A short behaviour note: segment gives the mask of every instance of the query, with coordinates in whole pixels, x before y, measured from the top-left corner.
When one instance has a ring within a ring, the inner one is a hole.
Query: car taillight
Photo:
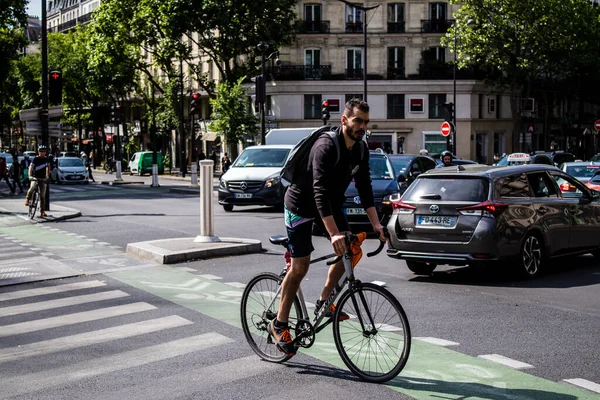
[[[463,215],[477,215],[498,217],[508,206],[508,204],[488,200],[476,205],[459,208],[456,209]]]
[[[394,210],[398,209],[400,213],[413,213],[416,208],[416,207],[405,203],[400,199],[392,201],[392,206]]]
[[[563,192],[568,192],[572,189],[570,188],[575,188],[568,183],[569,182],[565,182],[560,185],[560,190]]]

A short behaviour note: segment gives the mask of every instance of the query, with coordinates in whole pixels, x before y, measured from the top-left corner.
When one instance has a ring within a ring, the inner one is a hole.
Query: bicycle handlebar
[[[367,257],[372,257],[380,253],[382,250],[386,242],[380,241],[380,243],[378,247],[375,251],[368,253],[367,252]],[[356,240],[357,239],[356,235],[352,234],[346,234],[346,243],[348,244]],[[330,261],[326,262],[327,265],[332,265],[336,263],[341,260],[343,256],[337,256],[337,257]],[[389,233],[386,227],[383,227],[384,236],[388,239],[389,239]]]

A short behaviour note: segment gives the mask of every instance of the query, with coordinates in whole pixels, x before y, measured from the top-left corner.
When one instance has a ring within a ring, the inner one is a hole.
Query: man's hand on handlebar
[[[378,224],[373,226],[374,232],[378,234],[379,238],[380,241],[384,242],[388,241],[387,240],[385,229],[381,224]]]
[[[345,242],[345,233],[343,232],[339,232],[331,236],[331,242],[334,252],[337,256],[341,256],[345,253],[346,249]]]

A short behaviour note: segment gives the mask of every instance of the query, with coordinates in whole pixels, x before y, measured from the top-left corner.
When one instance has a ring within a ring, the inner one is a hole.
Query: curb
[[[128,185],[139,184],[143,185],[146,183],[142,181],[100,181],[99,184],[106,185],[116,186],[123,185]]]
[[[257,253],[262,251],[262,245],[261,241],[253,239],[231,238],[222,237],[221,242],[201,243],[195,243],[193,238],[185,238],[158,240],[145,242],[131,243],[127,245],[126,253],[131,254],[140,258],[153,260],[161,264],[172,264],[195,260],[247,254],[252,253]],[[182,245],[186,247],[179,249],[169,249],[169,247],[181,247]]]

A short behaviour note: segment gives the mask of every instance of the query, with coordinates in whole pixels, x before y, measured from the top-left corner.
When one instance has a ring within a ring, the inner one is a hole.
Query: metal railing
[[[357,68],[353,69],[346,69],[345,72],[345,77],[348,79],[362,79],[363,77],[363,70],[362,68],[358,69]]]
[[[326,33],[330,33],[330,21],[311,21],[305,20],[303,21],[298,21],[297,25],[298,33],[303,34]]]
[[[345,31],[348,33],[362,33],[363,31],[363,23],[361,22],[347,22],[346,24]]]
[[[453,25],[454,20],[442,19],[436,19],[432,20],[421,20],[421,33],[446,33],[449,27]]]
[[[285,65],[268,69],[269,74],[272,75],[275,80],[317,80],[326,79],[331,76],[331,65],[312,66],[310,65]]]
[[[405,79],[406,77],[405,72],[405,68],[403,67],[388,67],[387,72],[387,79]]]
[[[405,33],[405,27],[406,23],[405,21],[401,21],[399,22],[388,22],[387,25],[387,32],[390,33]]]

